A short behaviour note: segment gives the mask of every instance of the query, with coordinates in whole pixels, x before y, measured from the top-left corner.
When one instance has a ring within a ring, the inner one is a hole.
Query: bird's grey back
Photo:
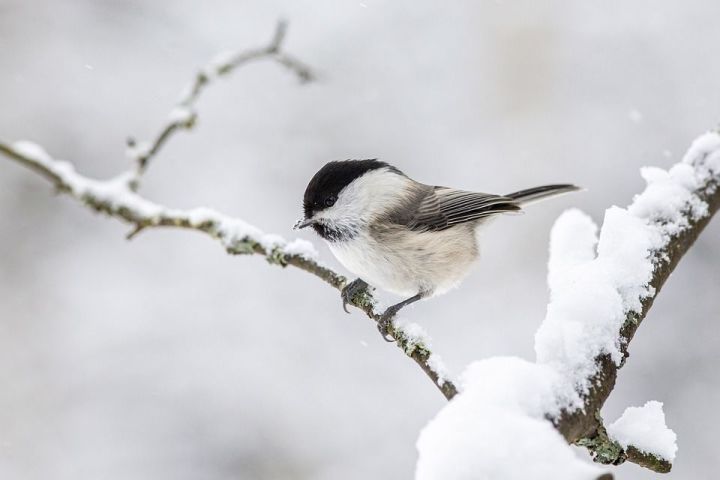
[[[520,207],[511,197],[459,190],[445,187],[425,185],[414,181],[409,187],[402,202],[388,210],[386,217],[380,220],[403,226],[414,231],[441,231],[463,223],[478,221],[489,216],[505,213],[519,211]]]
[[[548,185],[523,190],[504,195],[500,195],[460,190],[446,187],[425,185],[417,182],[412,182],[403,201],[389,210],[384,220],[394,224],[402,225],[413,231],[441,231],[463,223],[476,222],[497,215],[507,213],[516,213],[522,210],[522,206],[532,202],[569,192],[579,189],[573,185],[566,184]]]

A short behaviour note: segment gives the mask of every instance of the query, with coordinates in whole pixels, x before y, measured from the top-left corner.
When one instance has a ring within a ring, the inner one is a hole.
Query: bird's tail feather
[[[547,198],[580,190],[582,188],[569,184],[555,184],[553,185],[548,185],[531,188],[507,194],[504,196],[511,198],[522,206]]]

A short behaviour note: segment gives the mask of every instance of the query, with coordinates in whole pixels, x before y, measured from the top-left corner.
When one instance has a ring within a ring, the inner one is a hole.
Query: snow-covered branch
[[[546,316],[535,337],[536,363],[517,358],[491,358],[471,364],[461,376],[461,393],[449,403],[423,431],[419,440],[418,479],[455,478],[489,478],[501,470],[507,478],[599,479],[603,471],[575,458],[566,443],[587,446],[599,463],[614,464],[630,461],[659,472],[669,472],[676,450],[674,433],[666,427],[660,402],[650,402],[641,409],[630,408],[619,420],[605,429],[599,412],[613,389],[618,371],[628,356],[628,346],[665,281],[720,206],[720,135],[712,131],[696,139],[682,161],[667,171],[657,168],[644,168],[641,173],[649,185],[626,209],[614,207],[607,210],[601,232],[589,217],[576,209],[563,213],[552,230],[548,281],[552,293]],[[472,475],[444,475],[440,472],[457,470],[457,464]]]
[[[75,171],[72,163],[52,158],[42,147],[31,142],[19,141],[11,144],[0,142],[0,153],[38,173],[53,183],[57,191],[68,194],[92,209],[131,224],[133,228],[128,235],[128,240],[146,228],[171,227],[200,231],[219,241],[229,254],[256,254],[264,256],[269,263],[284,267],[290,265],[309,272],[340,291],[347,283],[347,279],[317,260],[317,253],[311,243],[300,239],[288,242],[278,235],[265,233],[260,229],[241,220],[207,208],[184,210],[173,209],[146,199],[137,193],[140,178],[150,161],[175,132],[182,128],[191,128],[196,118],[194,106],[204,89],[217,77],[228,74],[252,61],[267,58],[275,61],[295,74],[303,83],[315,78],[309,67],[281,50],[287,27],[286,22],[279,22],[271,42],[265,47],[242,51],[221,53],[197,74],[194,80],[185,90],[154,142],[133,143],[129,152],[135,164],[133,168],[109,180],[97,180],[86,177]],[[405,353],[416,362],[447,399],[452,398],[457,392],[438,355],[431,353],[428,336],[416,324],[398,323],[389,328],[388,334]],[[375,301],[371,293],[363,292],[350,302],[375,322],[379,321],[381,312],[375,311]]]
[[[577,383],[583,399],[581,409],[565,408],[557,420],[557,427],[567,440],[574,443],[592,440],[601,426],[599,412],[614,387],[618,371],[628,356],[628,347],[640,324],[646,317],[658,293],[682,257],[720,207],[720,134],[711,131],[695,140],[682,161],[667,171],[657,168],[644,168],[641,173],[649,185],[627,209],[612,208],[608,210],[597,246],[598,257],[577,269],[587,271],[576,274],[587,280],[594,272],[602,278],[590,284],[561,288],[565,299],[551,302],[546,321],[537,337],[545,337],[537,348],[538,358],[551,362],[560,360],[548,350],[573,341],[547,325],[551,315],[553,320],[565,314],[579,315],[576,320],[584,323],[586,334],[593,334],[587,325],[598,325],[602,332],[595,331],[597,345],[591,370],[584,373],[584,381]],[[644,449],[627,449],[609,463],[623,462],[623,454],[636,463],[651,463],[656,471],[670,471],[672,458],[655,455],[657,462],[637,453]],[[569,305],[562,305],[573,293],[579,310],[554,313],[552,309],[564,309]],[[568,282],[576,282],[578,277],[566,271]],[[568,331],[571,323],[559,321],[558,326]],[[593,317],[601,306],[604,319]],[[591,299],[593,295],[603,296],[602,288],[611,296]],[[594,288],[595,292],[581,292],[585,288]],[[584,359],[582,365],[592,365]]]
[[[187,210],[173,209],[143,198],[131,186],[136,172],[129,171],[109,180],[101,181],[89,178],[77,173],[71,163],[54,159],[39,146],[28,141],[19,141],[10,145],[0,142],[0,153],[39,173],[53,183],[57,191],[68,194],[94,210],[124,221],[134,226],[129,237],[144,229],[159,227],[171,227],[200,231],[218,240],[229,254],[256,254],[264,256],[269,263],[282,266],[292,265],[315,275],[336,289],[340,290],[348,283],[346,278],[318,261],[316,251],[310,242],[300,239],[288,242],[279,235],[265,233],[260,229],[243,221],[208,208],[198,208]],[[420,366],[447,399],[452,398],[457,391],[445,372],[439,357],[431,352],[429,341],[417,325],[398,323],[389,328],[388,333],[402,350]],[[362,293],[350,302],[377,323],[382,313],[375,310],[375,301],[371,293]]]

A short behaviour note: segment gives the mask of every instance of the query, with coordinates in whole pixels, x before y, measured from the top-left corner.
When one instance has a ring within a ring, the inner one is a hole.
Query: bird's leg
[[[394,339],[388,336],[388,328],[390,325],[392,320],[395,316],[403,307],[420,300],[428,295],[428,292],[421,291],[418,294],[389,307],[381,314],[377,322],[377,328],[385,340],[392,343]]]
[[[347,305],[352,303],[353,298],[359,294],[365,292],[368,288],[368,284],[360,278],[358,278],[353,281],[345,286],[341,291],[341,296],[343,304],[343,308],[346,313],[350,313],[347,308]]]

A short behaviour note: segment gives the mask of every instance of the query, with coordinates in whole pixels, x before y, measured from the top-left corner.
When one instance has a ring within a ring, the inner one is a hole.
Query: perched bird
[[[371,159],[329,162],[316,173],[305,190],[303,204],[304,218],[296,224],[296,228],[312,227],[329,245],[330,250],[343,266],[359,277],[344,288],[341,295],[344,309],[354,296],[371,285],[408,298],[387,308],[378,323],[378,327],[385,338],[390,320],[403,307],[418,300],[444,293],[461,282],[478,256],[477,229],[498,214],[519,213],[526,204],[579,189],[571,184],[546,185],[502,195],[473,192],[419,183],[385,162]]]

